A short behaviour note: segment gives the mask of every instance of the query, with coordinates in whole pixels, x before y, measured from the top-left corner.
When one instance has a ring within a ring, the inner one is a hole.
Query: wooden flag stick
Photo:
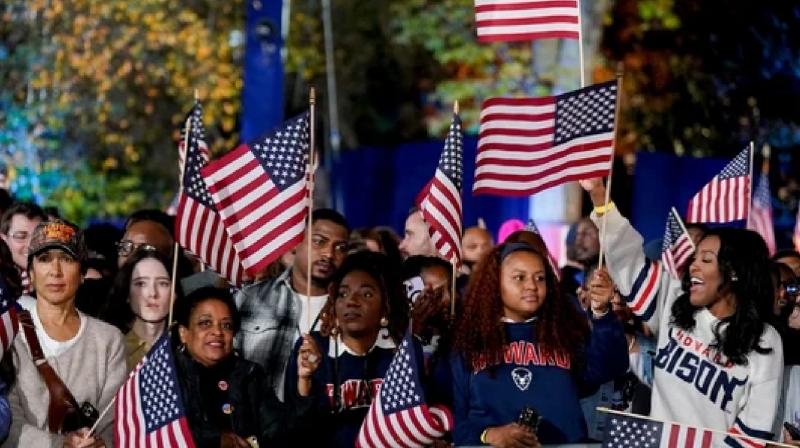
[[[197,102],[199,99],[199,92],[197,88],[195,88],[194,91],[194,100]]]
[[[578,36],[579,58],[580,82],[580,87],[582,88],[586,86],[585,76],[584,57],[582,23],[581,0],[577,0],[578,16]]]
[[[741,434],[736,434],[725,431],[696,426],[672,421],[665,421],[646,416],[610,409],[602,406],[596,408],[596,410],[605,413],[618,415],[670,425],[678,425],[692,428],[732,437],[738,440],[744,439],[756,442],[763,445],[790,448],[797,448],[792,445],[762,439]]]
[[[689,233],[683,221],[674,206],[672,208],[671,206],[671,211],[676,217],[676,219],[682,230],[685,233],[689,236],[689,242],[694,252],[696,250],[696,246]]]
[[[108,412],[114,404],[116,400],[116,394],[104,409],[99,415],[97,419],[89,430],[84,436],[84,440],[88,439],[95,431],[103,418]]]
[[[314,174],[316,167],[315,144],[315,113],[316,97],[315,88],[311,86],[309,94],[309,134],[310,140],[309,144],[308,181],[308,201],[307,224],[306,238],[307,254],[307,282],[306,289],[307,325],[310,331],[312,323],[311,312],[311,293],[312,271],[313,268],[311,243],[312,235],[312,220],[314,185]]]
[[[456,100],[453,105],[453,113],[455,114],[459,114],[459,102]]]
[[[610,201],[610,196],[612,183],[614,154],[616,143],[616,135],[619,124],[620,106],[622,91],[622,80],[623,76],[622,65],[620,62],[617,67],[617,91],[615,109],[614,130],[612,138],[612,152],[608,179],[606,185],[606,192],[604,204],[606,212],[602,214],[601,223],[601,227],[599,243],[600,247],[599,252],[598,265],[598,269],[602,269],[604,258],[604,251],[606,236],[608,205]]]
[[[451,286],[450,309],[450,313],[451,323],[455,318],[455,312],[456,292],[457,266],[455,254],[451,259],[452,271]]]
[[[176,239],[173,249],[173,261],[172,270],[169,314],[165,329],[168,332],[172,323],[176,286],[177,276],[177,262],[179,251],[179,244]],[[183,189],[183,178],[185,177],[186,165],[188,161],[189,150],[188,145],[189,135],[192,130],[192,114],[191,112],[185,123],[184,134],[184,163],[179,182],[179,189]],[[195,101],[197,98],[197,89],[195,89]]]

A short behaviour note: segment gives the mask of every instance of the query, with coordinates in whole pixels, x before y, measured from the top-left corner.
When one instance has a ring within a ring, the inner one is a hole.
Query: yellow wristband
[[[615,205],[613,201],[610,201],[607,205],[599,206],[594,207],[594,212],[599,215],[602,215],[615,208]]]
[[[488,428],[486,429],[484,429],[480,436],[480,442],[488,445],[488,440],[487,442],[486,437],[488,432]]]

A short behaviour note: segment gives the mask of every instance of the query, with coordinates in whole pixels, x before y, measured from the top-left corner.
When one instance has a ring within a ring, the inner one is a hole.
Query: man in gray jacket
[[[310,242],[307,236],[294,250],[294,263],[278,277],[254,283],[242,289],[236,297],[236,303],[241,315],[241,329],[233,343],[246,359],[258,363],[265,369],[268,382],[274,389],[277,396],[283,401],[284,376],[295,341],[302,335],[311,331],[311,326],[327,300],[327,287],[331,278],[345,258],[349,233],[348,224],[342,215],[332,209],[317,209],[312,212],[312,225]],[[306,296],[308,290],[307,277],[311,268],[310,298]],[[311,260],[308,259],[308,247],[311,243]]]

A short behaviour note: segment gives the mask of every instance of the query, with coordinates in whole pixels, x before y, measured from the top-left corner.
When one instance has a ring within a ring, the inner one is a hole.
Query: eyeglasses
[[[787,294],[792,296],[796,296],[800,295],[800,284],[793,282],[781,282],[781,286],[783,287]]]
[[[128,256],[136,250],[155,251],[157,250],[155,246],[145,243],[135,243],[129,240],[124,240],[116,243],[116,247],[119,255]]]
[[[12,239],[18,242],[24,242],[29,240],[31,236],[30,232],[24,231],[14,231],[16,232],[11,232],[9,235]]]

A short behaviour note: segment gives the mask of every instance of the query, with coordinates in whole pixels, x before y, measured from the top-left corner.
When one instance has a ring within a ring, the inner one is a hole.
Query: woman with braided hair
[[[353,447],[362,423],[383,381],[384,376],[394,356],[396,345],[401,341],[408,322],[408,304],[395,267],[384,254],[369,252],[358,252],[347,257],[333,278],[329,290],[328,302],[320,315],[321,331],[305,335],[296,344],[286,376],[285,396],[288,403],[292,403],[297,417],[296,430],[291,439],[299,446],[336,447]],[[418,347],[416,351],[419,355],[423,351]]]
[[[452,360],[455,429],[454,438],[455,445],[475,445],[482,443],[503,447],[519,447],[536,446],[540,443],[563,443],[580,441],[586,438],[587,430],[579,402],[580,395],[625,372],[628,367],[627,347],[621,324],[609,310],[608,300],[594,302],[589,317],[571,300],[562,295],[557,279],[545,256],[527,243],[515,242],[498,246],[484,258],[473,274],[464,304],[464,310],[455,332],[455,355]],[[542,417],[536,430],[516,423],[524,408],[532,408]]]

